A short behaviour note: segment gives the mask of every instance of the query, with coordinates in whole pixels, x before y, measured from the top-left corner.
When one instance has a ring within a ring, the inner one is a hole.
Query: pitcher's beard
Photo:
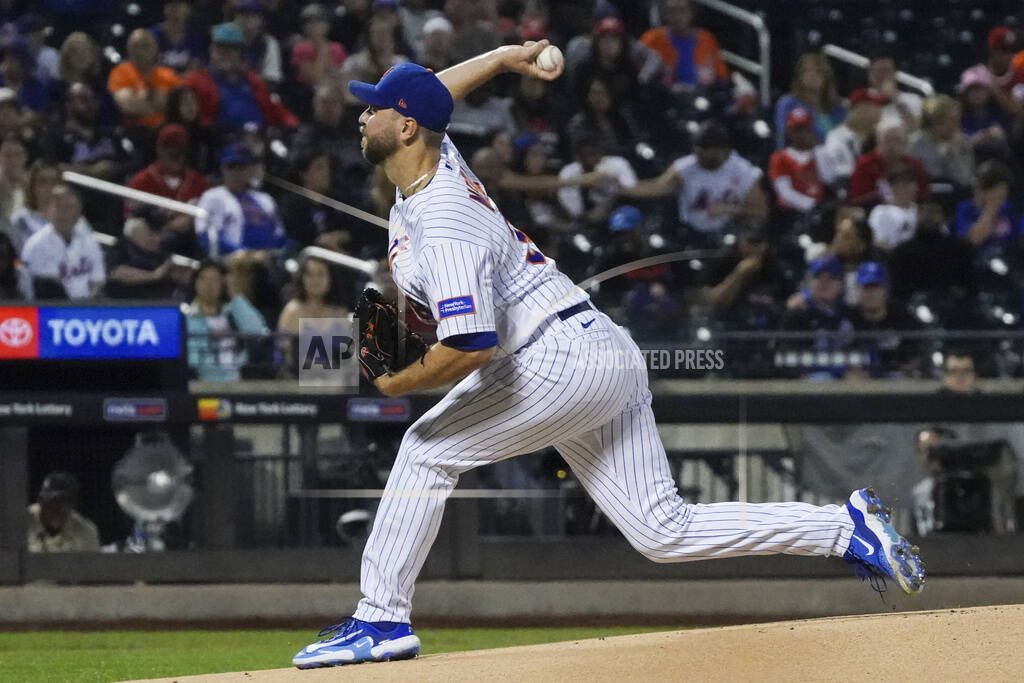
[[[392,137],[388,139],[374,139],[364,136],[363,155],[371,164],[375,166],[381,163],[397,150],[398,144],[397,137]]]

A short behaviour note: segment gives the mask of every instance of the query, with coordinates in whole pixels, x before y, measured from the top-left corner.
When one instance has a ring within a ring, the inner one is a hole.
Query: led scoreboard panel
[[[181,357],[182,329],[180,309],[173,306],[18,306],[0,308],[0,359],[79,360],[142,360],[175,359]]]

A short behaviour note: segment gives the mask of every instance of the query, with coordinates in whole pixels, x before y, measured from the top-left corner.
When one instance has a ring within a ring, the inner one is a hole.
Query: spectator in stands
[[[448,131],[450,135],[462,138],[463,142],[460,146],[464,149],[474,150],[485,145],[500,131],[517,131],[518,129],[513,113],[513,99],[499,96],[495,83],[488,83],[470,93],[467,97],[455,103]],[[536,92],[543,93],[544,89],[540,83],[533,83],[537,88]]]
[[[607,152],[623,156],[629,153],[632,143],[637,139],[636,126],[633,120],[628,100],[617,100],[609,83],[595,76],[588,83],[584,84],[582,109],[572,117],[567,126],[567,133],[570,141],[585,136],[592,136],[601,138]]]
[[[118,129],[101,126],[97,120],[97,103],[92,91],[85,83],[74,83],[67,92],[64,116],[60,126],[45,140],[41,141],[44,148],[48,150],[45,156],[59,164],[62,171],[70,171],[118,183],[123,179],[125,165],[128,160],[123,144],[122,134]],[[115,225],[120,217],[120,205],[108,196],[98,193],[89,193],[84,200],[84,212],[92,224],[99,226]]]
[[[219,262],[207,260],[201,263],[192,280],[193,300],[186,310],[186,327],[188,338],[188,363],[199,379],[210,381],[237,381],[240,377],[240,368],[248,361],[248,354],[235,335],[253,335],[266,333],[267,327],[265,319],[246,297],[229,286],[226,268]]]
[[[0,87],[7,87],[14,91],[25,110],[25,122],[33,122],[46,115],[54,105],[50,89],[35,76],[36,66],[31,47],[21,39],[15,39],[7,44],[2,50],[2,57],[0,57]]]
[[[944,354],[942,385],[939,392],[954,395],[977,394],[980,390],[978,386],[974,358],[966,351],[959,349],[952,349]]]
[[[670,75],[669,81],[674,91],[690,89],[699,86],[709,86],[718,81],[728,81],[729,73],[720,53],[717,41],[711,33],[693,26],[693,10],[690,0],[661,0],[661,14],[666,25],[648,30],[641,37],[641,42],[660,56]]]
[[[819,143],[825,142],[827,134],[845,120],[846,113],[838,96],[833,72],[824,55],[818,52],[804,53],[796,64],[789,92],[781,97],[776,104],[774,121],[776,137],[776,148],[785,147],[785,123],[792,110],[800,108],[810,111],[814,118],[814,129]]]
[[[794,109],[786,120],[789,147],[772,153],[769,166],[769,175],[774,187],[779,207],[802,214],[812,211],[825,197],[826,184],[834,180],[829,176],[823,176],[822,171],[829,173],[832,169],[826,164],[819,168],[816,146],[817,139],[813,127],[813,118],[806,109]]]
[[[891,189],[885,179],[885,175],[889,167],[899,161],[910,166],[918,182],[918,198],[925,198],[930,195],[929,178],[921,163],[907,153],[907,135],[905,127],[900,121],[890,119],[880,121],[876,129],[877,145],[875,150],[858,158],[850,179],[849,198],[851,203],[865,206],[893,201]]]
[[[179,124],[188,134],[190,143],[186,154],[188,164],[202,173],[210,174],[216,171],[217,159],[215,154],[216,140],[215,131],[202,125],[198,96],[189,85],[182,85],[170,92],[167,102],[167,124]]]
[[[510,144],[516,133],[540,135],[548,144],[557,145],[561,142],[560,129],[565,121],[559,112],[561,106],[553,93],[550,83],[541,79],[525,75],[519,78],[519,84],[513,95],[510,112],[514,122],[514,129],[497,130],[491,142],[492,146],[500,147],[494,143],[501,135],[508,144],[504,148],[503,161],[507,162],[511,156]]]
[[[724,258],[712,260],[706,272],[704,292],[716,317],[735,329],[748,330],[768,330],[778,328],[782,304],[792,287],[762,229],[754,225],[745,225],[738,232],[732,255]]]
[[[1017,46],[1017,38],[1015,33],[1007,27],[1001,26],[992,29],[987,36],[988,57],[985,63],[976,65],[964,71],[961,77],[961,87],[975,83],[990,87],[992,100],[1007,117],[1014,119],[1024,113],[1022,106],[1024,99],[1024,73],[1013,68],[1012,62]]]
[[[36,160],[30,168],[25,193],[24,206],[12,213],[10,235],[17,251],[20,254],[26,240],[47,225],[48,221],[46,211],[51,199],[53,190],[60,180],[60,176],[58,168],[42,160]]]
[[[857,303],[851,315],[851,322],[855,332],[866,333],[890,332],[888,335],[861,339],[855,343],[855,348],[865,352],[869,359],[868,373],[873,377],[896,377],[919,374],[923,350],[918,342],[903,339],[895,333],[920,329],[920,323],[908,313],[906,308],[889,300],[888,279],[884,266],[876,261],[868,261],[861,264],[857,271]]]
[[[201,247],[207,253],[222,256],[238,250],[252,250],[263,253],[265,258],[270,258],[268,251],[282,248],[289,242],[278,216],[276,203],[269,195],[251,188],[253,158],[249,150],[239,144],[231,144],[224,148],[221,158],[223,184],[209,189],[203,193],[198,202],[199,206],[207,211],[206,219],[197,220],[196,228]]]
[[[372,0],[345,0],[342,2],[338,2],[330,33],[330,39],[341,43],[348,53],[351,54],[360,47],[359,43],[365,31],[366,24],[372,12]]]
[[[265,82],[256,74],[246,70],[241,59],[241,50],[243,42],[241,29],[235,24],[228,23],[215,26],[212,30],[212,40],[209,69],[193,71],[186,75],[184,81],[195,93],[199,103],[201,125],[226,133],[236,133],[242,130],[247,123],[254,123],[259,127],[276,127],[295,128],[299,122],[292,113],[273,98]]]
[[[987,152],[1003,146],[1010,137],[1014,126],[1012,117],[995,102],[995,90],[979,73],[969,71],[964,73],[958,86],[958,91],[963,109],[962,130],[969,138],[976,153]]]
[[[891,192],[892,198],[890,202],[873,207],[868,219],[873,235],[873,242],[879,248],[887,252],[914,236],[917,220],[917,198],[918,190],[917,179],[913,170],[908,164],[898,162],[891,165],[886,171],[886,180]]]
[[[869,138],[873,133],[881,118],[882,107],[886,101],[880,94],[874,94],[866,89],[858,89],[851,94],[849,101],[849,108],[847,116],[843,123],[831,130],[826,137],[823,153],[824,157],[836,176],[842,178],[850,178],[857,160],[864,152]]]
[[[78,82],[68,89],[62,125],[54,137],[47,141],[50,146],[49,158],[61,164],[62,170],[67,170],[102,179],[115,181],[122,177],[125,157],[120,137],[115,130],[101,126],[97,120],[97,102],[92,90],[84,83]]]
[[[419,64],[438,71],[438,70],[424,61],[425,55],[430,52],[428,35],[440,25],[435,23],[429,30],[428,25],[433,19],[443,19],[448,26],[447,30],[450,35],[453,30],[451,24],[438,9],[432,9],[425,7],[428,3],[424,0],[404,0],[398,10],[400,26],[404,42],[409,45]]]
[[[57,184],[52,191],[47,214],[50,223],[27,239],[21,253],[21,258],[33,278],[35,291],[42,297],[40,286],[60,284],[69,299],[82,299],[96,296],[106,279],[102,252],[91,231],[75,229],[82,216],[80,200],[76,192],[67,185]]]
[[[353,237],[341,213],[295,194],[290,194],[282,200],[281,218],[290,238],[300,246],[314,245],[338,251],[352,253]],[[294,180],[305,189],[324,195],[330,195],[331,171],[331,156],[322,148],[307,147],[296,159],[293,166]]]
[[[156,160],[144,169],[135,174],[127,184],[130,188],[185,203],[197,201],[208,188],[208,182],[202,174],[187,165],[186,155],[190,144],[189,133],[179,124],[166,124],[159,132],[156,143]],[[168,252],[191,256],[199,255],[193,216],[133,202],[126,202],[126,214],[146,217],[148,224],[152,226],[160,236],[161,247]]]
[[[107,86],[107,75],[102,69],[99,48],[89,35],[81,31],[75,31],[67,36],[60,48],[57,79],[50,84],[51,96],[54,101],[62,101],[66,99],[66,93],[73,84],[79,82],[87,84],[95,96],[98,108],[97,118],[100,125],[112,126],[121,124],[121,114],[117,104]]]
[[[367,166],[360,150],[358,122],[355,116],[345,117],[345,102],[340,85],[336,82],[327,81],[318,85],[314,92],[312,117],[299,127],[292,141],[292,162],[301,157],[306,157],[314,151],[325,152],[330,158],[331,174],[331,196],[359,206],[367,206]]]
[[[26,42],[31,50],[36,69],[33,75],[39,81],[45,84],[57,76],[59,63],[59,54],[55,48],[46,45],[47,23],[45,19],[38,14],[30,13],[21,16],[15,23],[15,30]]]
[[[340,43],[328,40],[330,25],[330,17],[325,7],[318,4],[310,4],[303,9],[301,13],[304,40],[294,43],[291,54],[291,64],[295,71],[296,78],[300,83],[312,87],[328,79],[337,79],[341,77],[340,69],[349,55]]]
[[[909,131],[915,131],[919,128],[922,112],[922,98],[917,94],[899,90],[896,78],[897,72],[895,58],[892,51],[885,47],[878,47],[873,50],[869,56],[867,75],[870,92],[885,99],[887,103],[882,112],[882,118],[895,118],[901,120]]]
[[[971,267],[972,247],[960,237],[948,234],[945,229],[944,218],[941,207],[934,203],[925,203],[919,206],[917,228],[914,237],[900,245],[894,250],[890,259],[890,267],[893,297],[902,300],[907,300],[917,292],[934,293],[944,300],[955,298],[959,299],[972,290],[974,286]]]
[[[974,168],[974,154],[969,141],[962,131],[962,109],[960,104],[950,96],[940,94],[925,101],[922,109],[921,128],[911,136],[908,149],[909,154],[920,161],[932,180],[952,182],[958,192],[970,185]]]
[[[158,47],[156,40],[148,29],[136,29],[129,37],[127,44],[128,59],[111,70],[108,80],[108,87],[120,109],[126,128],[156,128],[164,122],[167,94],[181,82],[173,70],[157,65]]]
[[[20,137],[28,144],[36,139],[36,132],[30,123],[26,125],[22,107],[15,92],[9,88],[0,87],[0,136],[6,137],[13,135]]]
[[[515,224],[524,223],[523,228],[541,248],[542,252],[553,258],[557,258],[557,248],[555,244],[554,233],[562,231],[569,223],[568,218],[558,201],[556,190],[521,192],[515,203],[522,207],[522,216],[511,221]],[[526,178],[538,178],[548,176],[551,171],[551,147],[536,135],[523,134],[514,141],[515,156],[512,169]]]
[[[34,295],[31,275],[18,261],[18,254],[9,236],[4,232],[0,231],[0,301],[11,300],[32,300]]]
[[[172,69],[179,75],[183,75],[188,71],[201,68],[206,56],[206,46],[202,34],[191,28],[189,22],[191,10],[190,3],[186,0],[166,0],[163,6],[164,21],[153,26],[151,30],[158,44],[158,53],[157,62],[162,66]]]
[[[631,191],[637,183],[635,172],[627,160],[619,156],[604,154],[603,141],[591,134],[576,140],[573,145],[573,161],[562,168],[558,175],[560,180],[567,182],[579,179],[586,174],[597,172],[606,174],[625,192]],[[558,191],[558,199],[562,208],[575,223],[595,234],[603,233],[609,215],[616,201],[616,195],[606,183],[590,187],[564,187]]]
[[[638,98],[649,98],[648,90],[667,80],[668,67],[662,61],[660,55],[639,41],[633,40],[626,36],[623,24],[617,17],[609,16],[597,22],[591,35],[580,36],[571,40],[566,52],[566,70],[572,92],[582,100],[586,91],[585,85],[593,78],[601,78],[608,84],[615,99],[620,102]]]
[[[786,344],[787,348],[830,352],[839,351],[847,348],[851,342],[852,329],[849,312],[843,300],[843,269],[838,257],[827,255],[814,260],[809,264],[807,285],[789,299],[781,321],[781,329],[788,331],[811,332],[831,332],[835,334],[820,334],[809,340],[794,341]],[[842,376],[846,368],[840,367],[817,367],[817,369],[808,368],[810,378],[821,379]]]
[[[259,75],[271,87],[275,86],[283,80],[282,58],[280,45],[276,38],[265,31],[264,8],[260,0],[237,0],[235,8],[235,23],[241,28],[243,40],[242,47],[242,60],[248,70]]]
[[[124,222],[123,235],[108,254],[107,262],[108,272],[106,295],[112,298],[129,299],[169,299],[177,286],[172,276],[172,265],[169,253],[162,248],[160,232],[142,218],[130,217]]]
[[[24,208],[27,183],[27,165],[28,155],[24,142],[17,135],[9,134],[0,138],[0,232],[10,235],[13,229],[13,216]]]
[[[284,307],[279,318],[277,332],[291,335],[298,335],[300,331],[300,320],[304,318],[313,318],[330,319],[347,318],[350,312],[344,303],[328,263],[322,259],[315,257],[307,257],[303,259],[295,279],[295,295]],[[291,375],[297,366],[297,344],[290,340],[285,343],[286,373]]]
[[[453,45],[453,57],[456,64],[500,46],[500,42],[491,19],[486,12],[482,12],[481,3],[474,0],[444,0],[443,13],[451,22],[454,28]]]
[[[351,81],[376,82],[388,70],[397,64],[409,61],[406,56],[395,52],[394,25],[386,20],[374,15],[368,23],[363,48],[346,60],[342,67],[342,79],[347,104],[360,105],[360,101],[348,91],[347,84]]]
[[[44,480],[35,503],[29,506],[27,512],[27,547],[30,552],[97,552],[101,549],[99,535],[96,525],[78,512],[75,508],[78,502],[79,486],[77,478],[68,472],[55,471],[48,474]]]
[[[436,72],[440,72],[454,64],[454,28],[451,22],[443,16],[434,16],[425,22],[422,27],[422,45],[417,50],[417,63]],[[403,13],[408,8],[403,7]]]
[[[760,185],[762,171],[742,157],[734,150],[727,130],[718,122],[710,120],[702,124],[694,138],[694,153],[677,160],[657,178],[641,181],[632,187],[622,188],[623,195],[641,198],[661,197],[676,193],[678,197],[679,220],[688,232],[687,244],[718,243],[722,232],[731,222],[738,220],[760,223],[766,219],[768,212],[768,197]]]
[[[831,255],[839,259],[843,272],[843,281],[844,301],[849,306],[856,306],[857,296],[856,273],[861,264],[867,261],[882,259],[885,255],[873,246],[871,230],[864,218],[863,211],[857,207],[845,207],[836,212],[834,234],[826,249],[818,255]],[[809,263],[818,256],[816,255],[807,259]]]
[[[1014,179],[1012,171],[1003,163],[995,160],[989,160],[979,165],[974,180],[974,197],[963,201],[957,206],[954,229],[956,234],[964,239],[984,257],[996,255],[1013,256],[1019,247],[1024,231],[1021,220],[1008,199],[1010,189]]]

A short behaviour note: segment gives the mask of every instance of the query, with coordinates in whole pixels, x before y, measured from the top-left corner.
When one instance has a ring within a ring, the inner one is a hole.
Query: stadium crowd
[[[448,131],[505,216],[575,281],[634,260],[681,250],[695,251],[684,259],[634,270],[600,285],[596,303],[643,340],[686,343],[731,330],[806,332],[776,341],[771,353],[862,352],[839,360],[770,368],[767,373],[818,376],[929,376],[934,370],[930,345],[892,333],[936,327],[976,330],[1018,328],[1022,315],[1024,229],[1019,201],[1024,113],[1024,37],[1006,26],[991,26],[953,90],[926,98],[899,88],[891,42],[876,45],[859,83],[841,84],[820,50],[801,54],[766,112],[752,83],[725,64],[715,34],[702,28],[700,6],[686,0],[573,2],[553,0],[341,0],[322,4],[276,0],[145,3],[0,1],[0,299],[172,299],[187,306],[191,364],[201,378],[237,379],[240,366],[274,357],[275,349],[235,343],[233,333],[296,332],[299,317],[347,314],[366,279],[317,258],[301,258],[298,270],[287,266],[311,245],[366,259],[383,258],[386,242],[380,229],[268,183],[273,176],[386,217],[396,192],[361,156],[357,119],[361,106],[346,89],[350,80],[376,81],[392,65],[412,59],[437,71],[501,44],[549,38],[566,53],[566,74],[553,83],[510,74],[457,103]],[[65,184],[65,170],[205,208],[203,219]],[[749,347],[738,347],[732,373],[764,374],[754,361]],[[1019,366],[982,362],[986,374],[1019,372]],[[198,269],[179,266],[172,253],[202,261]],[[96,232],[118,237],[115,246],[101,250]]]

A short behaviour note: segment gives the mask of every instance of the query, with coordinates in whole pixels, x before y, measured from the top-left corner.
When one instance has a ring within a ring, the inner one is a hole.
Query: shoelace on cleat
[[[854,574],[863,581],[868,581],[870,586],[878,594],[884,605],[885,603],[884,593],[887,592],[887,582],[885,577],[856,560],[846,560],[854,565]]]
[[[317,638],[323,639],[332,638],[338,636],[344,635],[352,631],[356,623],[355,619],[349,618],[342,622],[322,628],[317,634]]]

